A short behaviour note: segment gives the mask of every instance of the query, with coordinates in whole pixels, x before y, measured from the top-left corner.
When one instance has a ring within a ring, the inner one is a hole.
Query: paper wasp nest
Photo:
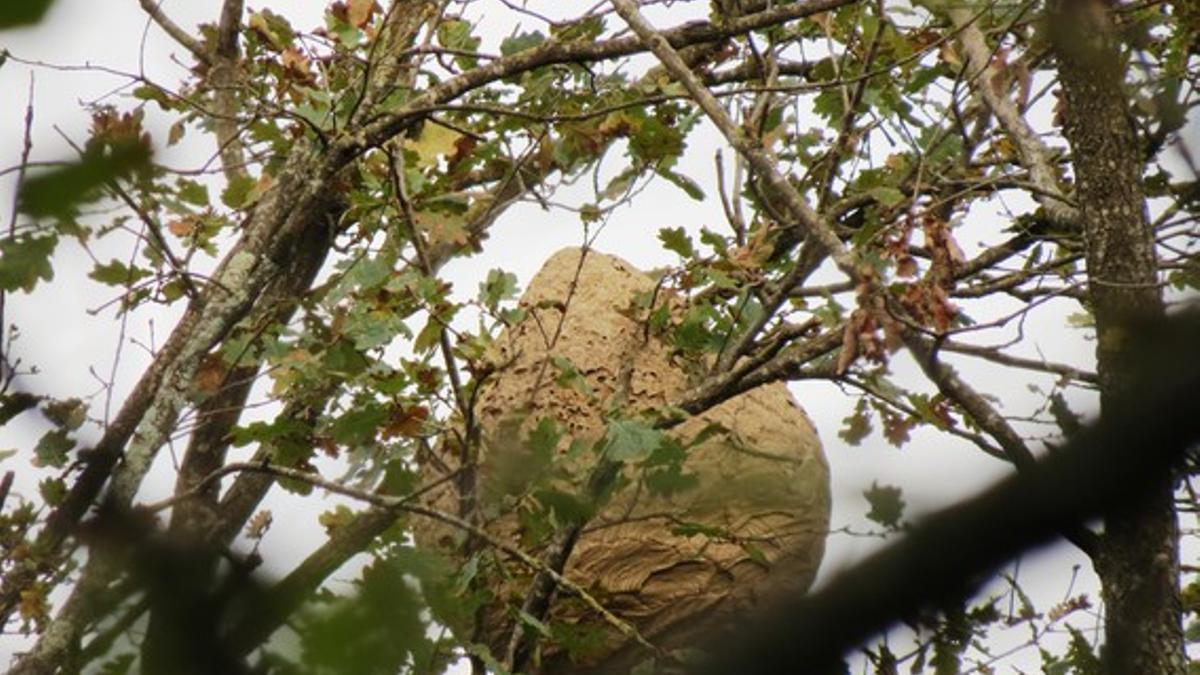
[[[587,522],[564,573],[585,588],[613,613],[636,626],[652,642],[681,647],[697,617],[722,617],[782,588],[808,588],[823,555],[830,508],[828,467],[812,423],[781,382],[744,393],[670,430],[685,444],[714,423],[725,430],[688,449],[682,471],[695,476],[694,487],[664,496],[646,488],[640,468],[625,467],[625,485]],[[537,506],[537,499],[529,493],[487,497],[495,475],[521,465],[523,441],[542,418],[553,418],[564,435],[556,448],[572,477],[555,479],[562,493],[582,493],[588,465],[597,460],[590,450],[566,460],[567,447],[574,438],[591,443],[605,437],[605,412],[622,401],[625,416],[675,403],[689,387],[688,376],[672,346],[646,330],[647,309],[635,307],[635,296],[654,293],[656,281],[616,257],[589,251],[580,266],[581,249],[571,248],[554,254],[537,274],[521,300],[528,316],[498,339],[497,370],[482,389],[476,408],[482,431],[480,489],[487,530],[538,555],[547,541],[524,529],[517,514]],[[570,651],[549,647],[541,658],[541,673],[583,672],[593,666],[609,667],[624,641],[576,599],[560,592],[545,622],[553,627],[593,627],[600,631]],[[510,560],[505,579],[491,585],[497,597],[518,608],[529,587],[531,571]],[[503,659],[515,613],[498,607],[485,618],[486,639],[497,658]],[[417,542],[444,547],[462,538],[429,523],[418,523]],[[457,492],[451,487],[429,499],[439,509],[457,511]],[[568,362],[582,377],[587,387],[556,384]],[[451,452],[443,452],[445,464],[457,464]],[[626,666],[638,663],[634,654],[626,654]]]

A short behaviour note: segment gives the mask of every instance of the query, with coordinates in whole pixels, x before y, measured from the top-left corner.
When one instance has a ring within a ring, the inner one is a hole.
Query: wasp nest
[[[589,517],[564,572],[617,616],[634,625],[646,638],[669,648],[683,645],[694,628],[734,614],[779,589],[808,588],[823,554],[830,507],[828,467],[813,425],[782,382],[745,392],[670,430],[687,452],[671,475],[677,479],[673,490],[654,489],[643,466],[626,466],[616,491]],[[483,387],[475,407],[481,431],[480,513],[489,531],[538,555],[552,538],[545,531],[548,518],[532,519],[531,514],[552,513],[562,521],[564,495],[580,495],[595,453],[579,449],[602,444],[613,409],[628,417],[676,403],[694,382],[673,346],[649,330],[646,320],[654,305],[670,301],[651,277],[616,257],[573,248],[559,251],[544,264],[521,300],[526,316],[498,339],[495,373]],[[636,663],[634,649],[576,599],[560,594],[545,621],[568,648],[547,648],[541,659],[541,673],[610,671],[614,662]],[[530,571],[513,562],[489,585],[496,601],[484,620],[484,637],[496,656],[502,658],[512,628],[514,612],[529,589]],[[514,488],[513,469],[532,465],[527,436],[543,419],[553,419],[563,436],[557,444],[558,459],[549,479],[540,477],[541,490]],[[451,549],[462,537],[430,523],[415,533],[419,543]],[[457,488],[447,487],[429,500],[443,510],[457,510]],[[443,451],[442,466],[458,464],[453,452]]]

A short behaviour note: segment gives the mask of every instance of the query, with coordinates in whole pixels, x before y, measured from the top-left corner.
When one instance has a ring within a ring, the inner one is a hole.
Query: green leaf
[[[481,43],[480,38],[474,37],[471,32],[472,26],[469,22],[459,19],[453,19],[439,23],[437,30],[438,42],[445,48],[467,52],[475,52]],[[476,67],[478,61],[475,57],[463,54],[455,54],[454,59],[456,64],[463,69]]]
[[[295,623],[303,648],[303,672],[338,673],[393,673],[406,671],[405,663],[427,664],[434,660],[434,650],[426,621],[422,618],[425,608],[417,584],[411,583],[410,570],[393,560],[378,559],[364,569],[355,594],[349,597],[330,598],[324,605],[301,616]]]
[[[54,250],[58,241],[56,236],[31,237],[26,235],[0,241],[0,288],[6,291],[14,291],[19,289],[29,292],[33,290],[39,280],[50,281],[53,277],[53,269],[50,263],[50,256]]]
[[[744,542],[740,545],[752,561],[766,568],[771,567],[770,562],[761,548],[754,544],[749,542]]]
[[[128,266],[113,258],[108,264],[97,264],[89,274],[89,278],[110,286],[129,286],[141,279],[151,276],[151,272],[140,268]]]
[[[534,496],[539,502],[552,511],[558,524],[563,525],[575,525],[587,522],[594,514],[594,510],[591,505],[582,500],[578,496],[557,490],[549,489],[535,491]]]
[[[553,452],[562,437],[562,434],[553,418],[545,417],[540,419],[534,430],[530,432],[527,441],[528,446],[533,452],[545,455]]]
[[[904,86],[904,91],[910,94],[923,89],[939,77],[946,76],[952,76],[953,74],[945,64],[939,63],[937,65],[928,67],[923,67],[915,69],[913,75]]]
[[[68,435],[68,429],[60,428],[45,433],[39,440],[34,449],[35,458],[33,462],[35,466],[42,467],[48,466],[58,468],[64,466],[67,460],[67,453],[74,447],[75,443]]]
[[[822,92],[815,97],[813,103],[813,112],[823,117],[829,121],[835,121],[841,118],[843,114],[844,108],[843,100],[841,92],[831,88]]]
[[[367,350],[388,345],[398,335],[409,335],[409,329],[400,316],[393,311],[382,309],[364,311],[360,305],[348,314],[343,325],[343,331],[353,338],[356,347],[361,350]],[[431,320],[429,326],[441,326],[435,320]]]
[[[726,539],[732,536],[726,529],[697,522],[680,522],[673,527],[671,531],[671,535],[688,537],[695,536],[703,536],[718,539]]]
[[[439,345],[444,325],[437,317],[431,317],[416,337],[413,343],[412,348],[415,353],[421,354],[426,353],[433,349]]]
[[[347,273],[347,279],[353,283],[361,290],[370,290],[378,287],[390,278],[395,268],[394,261],[382,256],[371,258],[364,258],[356,261]]]
[[[550,29],[552,36],[562,42],[577,40],[594,40],[603,33],[605,26],[604,17],[599,15],[589,15],[584,18],[562,23],[552,24]]]
[[[906,504],[902,498],[902,491],[899,487],[887,485],[879,485],[874,481],[871,487],[862,493],[870,505],[870,511],[865,515],[868,519],[892,530],[899,528],[904,509]]]
[[[637,130],[629,139],[629,148],[632,155],[648,164],[661,166],[660,163],[665,161],[669,164],[681,154],[684,148],[684,141],[682,133],[676,128],[668,125],[655,117],[647,117],[639,126]]]
[[[86,420],[87,406],[80,398],[71,398],[64,400],[52,400],[47,402],[42,409],[43,414],[58,427],[71,431],[79,428]]]
[[[694,245],[689,235],[685,232],[683,227],[677,227],[673,228],[662,228],[659,230],[658,237],[663,244],[664,248],[673,252],[685,259],[694,257],[695,253]]]
[[[161,108],[167,109],[170,104],[170,99],[164,90],[160,87],[147,84],[136,87],[131,93],[136,98],[140,100],[157,102]]]
[[[349,341],[343,339],[336,342],[326,350],[323,360],[323,364],[333,375],[352,376],[362,373],[370,364],[370,360]]]
[[[494,269],[489,271],[486,280],[480,284],[478,299],[491,310],[495,311],[501,301],[510,299],[516,296],[519,288],[516,275],[501,269]]]
[[[704,192],[697,183],[688,176],[666,169],[662,169],[658,173],[672,183],[681,189],[692,199],[698,201],[704,201],[706,197]]]
[[[560,372],[555,380],[556,385],[574,390],[590,398],[595,397],[595,392],[586,379],[578,370],[570,359],[560,356],[554,356],[551,360],[552,365]]]
[[[870,434],[872,430],[869,411],[865,399],[860,399],[854,411],[843,420],[843,426],[838,433],[839,438],[851,445],[857,445]]]
[[[664,469],[647,472],[644,478],[647,487],[652,494],[666,496],[668,497],[678,493],[693,489],[699,486],[700,482],[698,475],[693,473],[684,473],[680,465],[675,464]]]
[[[643,422],[633,419],[612,420],[608,425],[605,440],[604,454],[610,459],[621,462],[638,462],[648,458],[659,445],[663,436],[662,432],[649,426]]]
[[[546,41],[546,37],[542,33],[535,31],[523,33],[503,40],[500,46],[501,55],[508,56],[523,51],[537,47]]]
[[[533,629],[542,636],[547,638],[551,637],[551,629],[535,617],[518,607],[516,613],[521,622],[528,627]]]
[[[464,651],[471,655],[479,658],[484,664],[488,672],[497,675],[511,675],[501,662],[494,657],[486,646],[481,644],[470,644],[464,646]]]
[[[114,143],[108,151],[89,151],[77,162],[27,179],[21,187],[19,202],[21,210],[32,217],[52,217],[67,218],[74,214],[77,206],[92,200],[97,196],[96,188],[130,174],[147,166],[151,155],[149,148],[138,142]]]
[[[67,488],[65,482],[61,478],[51,477],[42,480],[39,484],[39,491],[48,506],[54,507],[62,503],[67,494]]]
[[[10,0],[0,4],[0,29],[33,24],[42,20],[53,0]]]
[[[611,179],[600,195],[603,198],[609,200],[616,200],[625,196],[629,191],[634,182],[642,173],[637,167],[632,167],[623,171]]]
[[[291,46],[295,39],[295,31],[286,19],[268,9],[263,9],[262,11],[250,13],[247,20],[247,27],[273,49],[277,51],[282,51]]]
[[[868,194],[878,202],[886,207],[891,207],[895,206],[903,201],[905,197],[901,191],[893,187],[883,186],[869,189]]]
[[[285,466],[291,466],[310,457],[313,446],[310,426],[299,420],[281,417],[269,422],[257,421],[243,427],[235,427],[230,434],[234,447],[242,447],[251,443],[257,443],[272,448],[272,461]]]
[[[231,209],[239,209],[246,205],[251,191],[256,186],[256,180],[245,173],[237,175],[231,179],[221,193],[221,202]]]
[[[27,411],[35,406],[42,400],[41,397],[25,392],[17,392],[5,394],[0,394],[0,426],[2,426],[21,413]]]
[[[209,195],[207,186],[192,180],[184,179],[180,179],[177,184],[178,196],[182,201],[198,206],[205,206],[209,205]]]
[[[362,445],[374,440],[378,427],[386,421],[388,412],[380,405],[373,402],[349,411],[337,419],[332,426],[331,435],[336,442],[349,446]]]
[[[463,134],[440,124],[425,123],[418,137],[414,139],[408,139],[404,141],[404,147],[417,155],[416,165],[420,167],[435,167],[438,163],[440,157],[453,155],[457,150],[459,141],[463,138]]]

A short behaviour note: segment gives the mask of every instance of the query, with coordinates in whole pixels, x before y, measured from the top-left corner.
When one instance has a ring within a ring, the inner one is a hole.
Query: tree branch
[[[1079,212],[1062,194],[1049,150],[1038,137],[1008,94],[1009,86],[1007,79],[994,62],[993,53],[987,46],[983,35],[977,24],[977,15],[967,8],[951,7],[947,11],[956,28],[960,31],[960,41],[966,53],[969,79],[973,88],[981,97],[1005,130],[1017,149],[1035,187],[1034,197],[1043,208],[1051,221],[1072,231],[1080,231]],[[1007,83],[1002,87],[997,85],[1002,82]]]
[[[169,36],[186,49],[201,63],[209,63],[209,57],[203,45],[168,17],[161,9],[161,0],[139,0],[139,4],[152,20],[162,28]]]
[[[911,330],[904,333],[905,343],[924,373],[938,388],[940,392],[959,405],[977,425],[996,440],[1018,472],[1027,473],[1036,468],[1037,460],[1020,436],[983,396],[961,379],[953,368],[937,359],[935,343]],[[1094,556],[1098,550],[1098,539],[1096,534],[1080,524],[1063,533],[1065,537],[1089,556]]]
[[[905,617],[969,596],[997,567],[1019,553],[1050,542],[1116,506],[1137,504],[1150,497],[1150,487],[1165,479],[1200,437],[1200,363],[1194,345],[1200,342],[1200,322],[1193,316],[1161,324],[1150,333],[1155,339],[1138,341],[1142,356],[1137,394],[1118,409],[1106,410],[1099,422],[1083,431],[1050,456],[1031,465],[1029,471],[1006,478],[984,493],[925,518],[897,543],[837,576],[822,590],[810,596],[794,592],[779,592],[770,606],[736,626],[704,629],[692,644],[710,655],[709,661],[691,671],[698,675],[779,673],[802,663],[807,673],[841,672],[843,655]],[[1147,335],[1140,329],[1130,335]]]
[[[457,516],[431,508],[411,503],[412,496],[388,496],[343,485],[309,472],[264,464],[246,463],[231,463],[212,473],[191,491],[140,508],[152,513],[169,508],[197,495],[208,485],[231,473],[238,472],[257,472],[298,481],[367,503],[384,510],[401,511],[433,519],[461,530],[473,536],[522,563],[536,573],[547,575],[557,585],[579,598],[621,634],[654,653],[659,652],[634,627],[610,612],[583,588],[536,558],[479,527]],[[300,584],[292,578],[323,579],[326,574],[319,575],[311,572],[310,567],[327,568],[327,563],[308,565],[303,564],[279,585],[280,589],[301,585],[308,587],[310,583]],[[244,639],[249,648],[256,646],[267,635],[251,636]],[[324,561],[328,552],[329,542],[313,555]],[[236,627],[230,634],[241,636],[244,632]]]

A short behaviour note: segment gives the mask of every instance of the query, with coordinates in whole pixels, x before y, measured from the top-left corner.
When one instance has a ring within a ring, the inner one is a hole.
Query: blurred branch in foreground
[[[826,588],[808,597],[782,594],[771,607],[738,626],[702,627],[695,645],[725,645],[696,673],[840,672],[843,655],[903,618],[927,608],[971,594],[999,566],[1024,551],[1053,541],[1067,528],[1087,522],[1117,504],[1136,505],[1144,496],[1144,489],[1178,466],[1200,437],[1200,316],[1179,317],[1129,333],[1139,346],[1141,380],[1124,409],[1115,409],[1039,462],[1035,471],[1010,477],[977,496],[926,518],[899,542],[838,575]],[[1127,647],[1119,643],[1106,645],[1103,654],[1105,672],[1126,673]]]

